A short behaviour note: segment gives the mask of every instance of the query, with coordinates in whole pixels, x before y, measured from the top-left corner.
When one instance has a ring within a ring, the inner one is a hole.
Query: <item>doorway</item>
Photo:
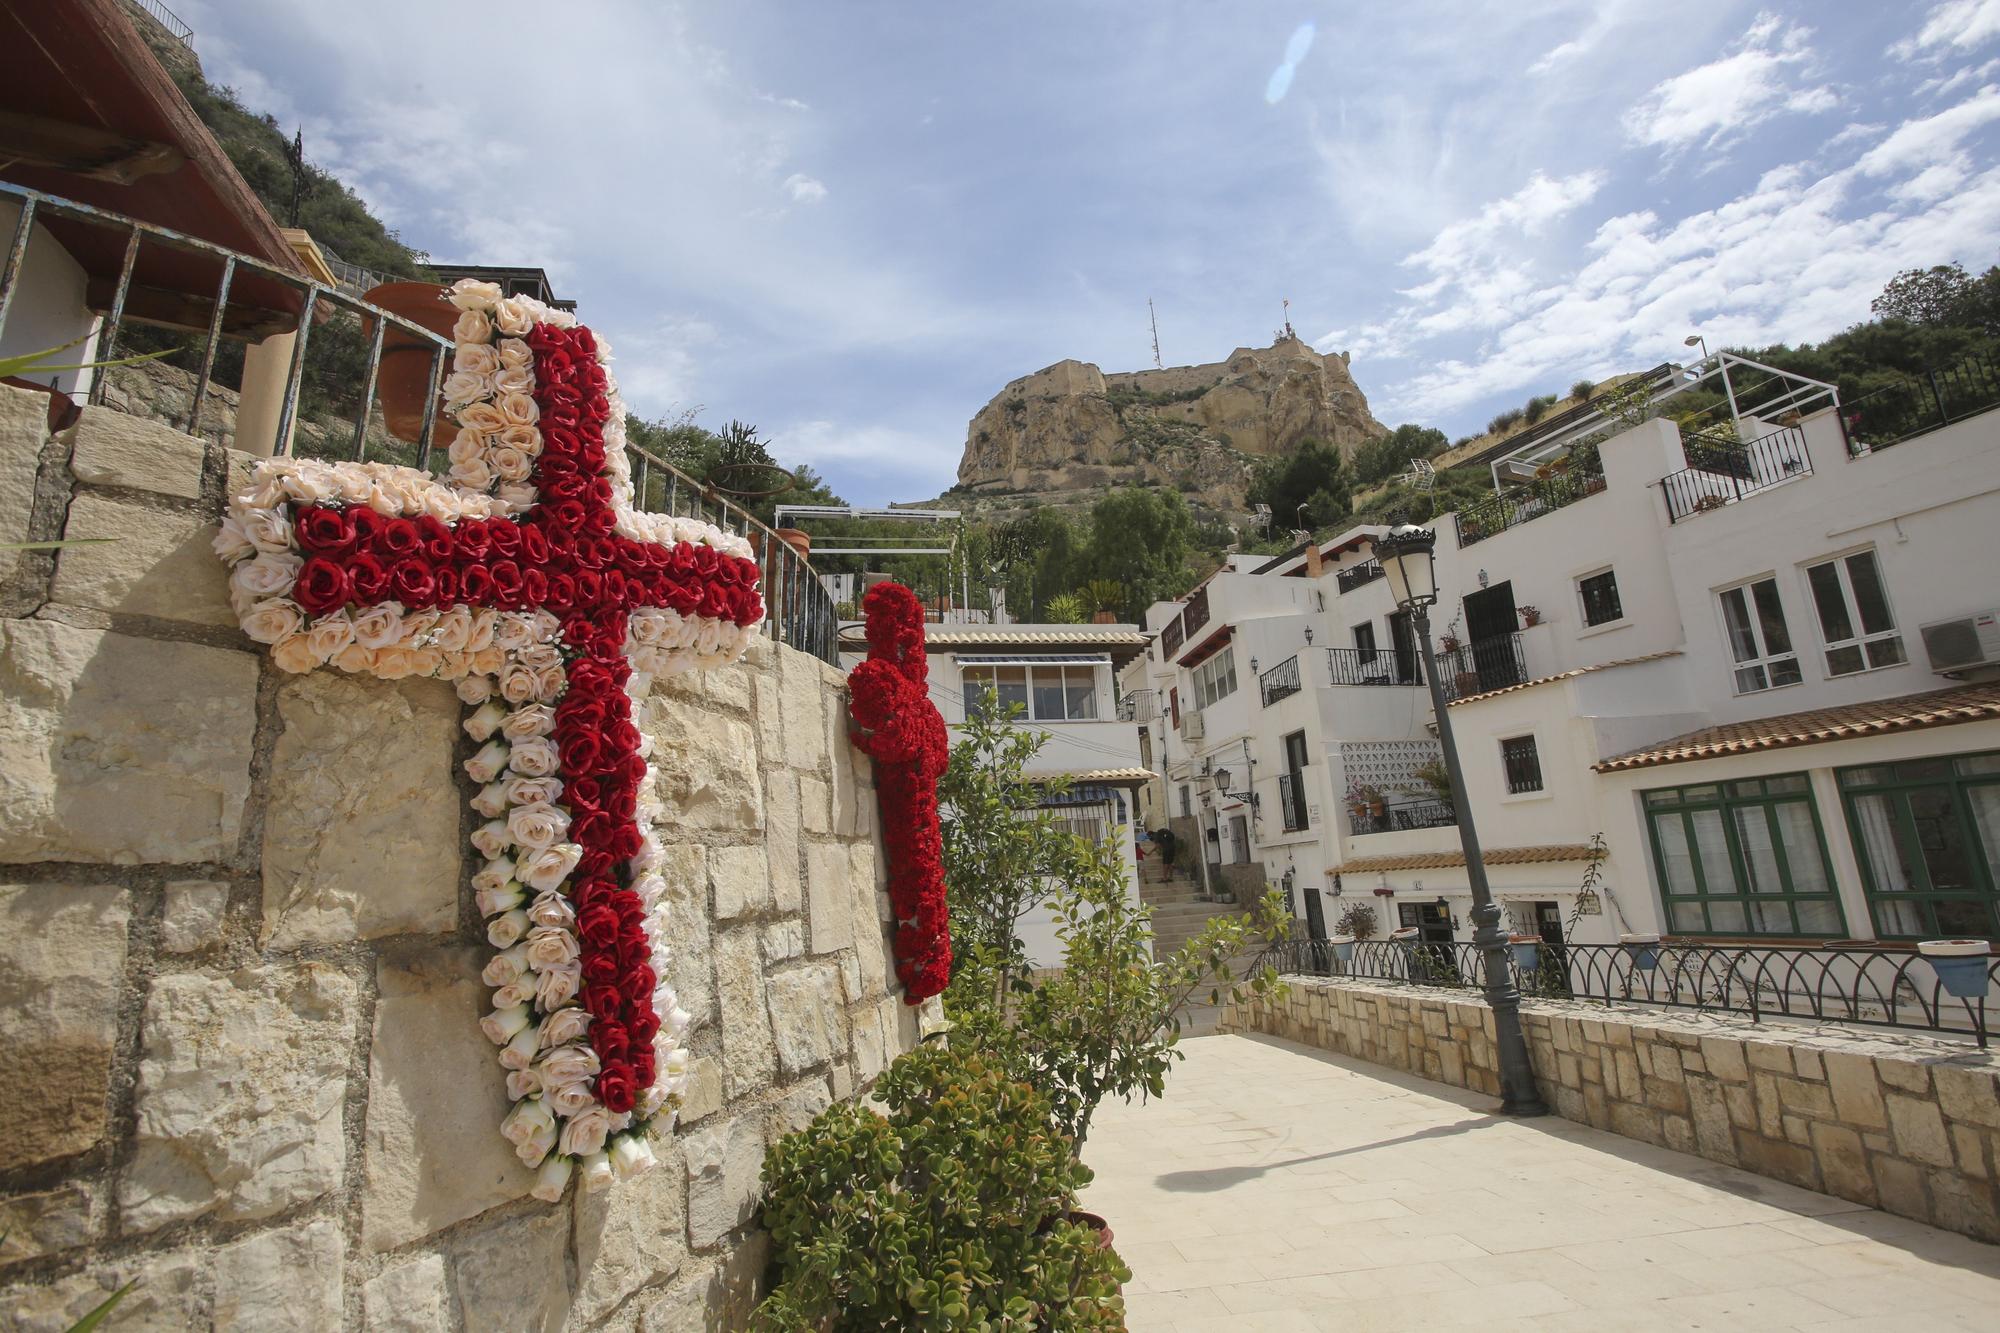
[[[1246,817],[1239,815],[1230,816],[1230,831],[1233,853],[1233,864],[1246,864],[1251,860],[1248,827]]]
[[[1510,582],[1505,581],[1466,595],[1463,602],[1467,628],[1466,641],[1471,660],[1468,669],[1478,674],[1480,691],[1493,690],[1519,683],[1523,678],[1518,647],[1513,636],[1519,625]]]
[[[1417,670],[1418,648],[1409,612],[1400,611],[1389,615],[1390,638],[1392,644],[1394,679],[1397,684],[1413,684],[1421,682]]]
[[[1523,993],[1567,999],[1571,995],[1562,913],[1556,901],[1536,901],[1530,904],[1535,932],[1543,939],[1534,974],[1520,976]]]
[[[1418,932],[1415,943],[1408,948],[1408,979],[1416,984],[1460,985],[1451,912],[1448,905],[1437,903],[1398,903],[1399,924],[1404,927],[1415,927]]]

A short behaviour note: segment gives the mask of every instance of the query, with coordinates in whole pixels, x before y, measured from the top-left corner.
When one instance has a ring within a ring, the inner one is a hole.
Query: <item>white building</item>
[[[1431,619],[1455,734],[1494,889],[1517,927],[1580,942],[1609,942],[1623,931],[1788,944],[2000,935],[2000,445],[2000,414],[1985,412],[1903,439],[1823,394],[1813,410],[1742,419],[1742,450],[1685,445],[1675,424],[1657,419],[1600,442],[1601,467],[1549,440],[1492,462],[1499,478],[1537,479],[1524,490],[1437,522],[1438,604]],[[1163,701],[1154,752],[1171,812],[1197,825],[1222,873],[1291,883],[1309,929],[1328,929],[1353,903],[1376,905],[1378,931],[1414,924],[1430,939],[1470,938],[1469,890],[1454,816],[1418,771],[1437,752],[1413,646],[1370,550],[1379,529],[1362,528],[1251,569],[1241,557],[1181,602],[1152,607],[1146,623],[1161,632],[1147,674]],[[1597,834],[1604,843],[1594,915],[1578,915],[1579,889]]]
[[[1146,638],[1135,625],[964,625],[932,623],[926,626],[929,693],[957,741],[969,707],[989,691],[1004,704],[1019,704],[1025,711],[1019,725],[1043,731],[1049,736],[1027,772],[1032,779],[1068,778],[1068,790],[1046,802],[1075,833],[1096,840],[1115,835],[1121,848],[1130,895],[1138,898],[1135,841],[1138,791],[1151,776],[1142,761],[1138,724],[1121,718],[1114,681],[1118,670],[1144,652]],[[1023,923],[1023,937],[1035,966],[1051,967],[1061,962],[1049,915],[1039,910]],[[842,664],[850,668],[866,655],[859,624],[843,628]]]

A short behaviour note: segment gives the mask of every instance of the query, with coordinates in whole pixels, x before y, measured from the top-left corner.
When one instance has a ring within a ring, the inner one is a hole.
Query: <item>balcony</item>
[[[1337,572],[1336,577],[1337,593],[1343,595],[1384,577],[1384,572],[1378,560],[1372,558],[1365,562]]]
[[[1387,649],[1327,648],[1329,683],[1336,686],[1369,686],[1420,685],[1416,655],[1412,652]]]
[[[1283,699],[1299,693],[1302,687],[1299,658],[1295,655],[1278,665],[1260,674],[1260,690],[1263,706],[1268,707]]]
[[[1804,433],[1799,426],[1780,428],[1745,445],[1707,435],[1693,435],[1683,441],[1683,453],[1689,467],[1662,478],[1661,486],[1671,523],[1732,504],[1746,497],[1813,471]]]
[[[1379,812],[1369,809],[1350,811],[1352,832],[1357,835],[1412,831],[1456,826],[1455,808],[1439,800],[1421,798],[1388,803]]]
[[[1309,813],[1305,795],[1305,779],[1303,773],[1296,774],[1289,773],[1278,776],[1278,802],[1283,832],[1288,833],[1303,831],[1309,828]]]
[[[1434,667],[1446,698],[1454,699],[1497,690],[1529,680],[1521,630],[1450,648],[1434,655]]]
[[[1186,640],[1181,618],[1177,616],[1163,627],[1160,640],[1163,661],[1171,663]]]
[[[1118,702],[1116,715],[1119,721],[1139,723],[1150,722],[1159,716],[1157,690],[1145,689],[1132,692]]]
[[[1457,512],[1459,545],[1463,548],[1603,491],[1606,485],[1601,464],[1594,447],[1542,466],[1547,475]]]
[[[1207,588],[1203,586],[1188,597],[1181,619],[1185,638],[1193,638],[1201,628],[1209,622],[1210,614]]]
[[[1842,424],[1851,454],[1857,455],[1882,449],[2000,406],[2000,368],[1990,356],[1974,355],[1950,366],[1905,377],[1842,402]]]

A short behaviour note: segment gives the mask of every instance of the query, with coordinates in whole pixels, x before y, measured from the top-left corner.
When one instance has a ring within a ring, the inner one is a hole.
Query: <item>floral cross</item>
[[[426,675],[455,681],[478,752],[463,767],[482,788],[470,804],[486,820],[471,837],[485,864],[472,880],[495,954],[482,973],[494,1002],[481,1027],[498,1048],[513,1108],[500,1127],[526,1165],[539,1169],[534,1194],[557,1200],[575,1168],[591,1188],[650,1167],[649,1131],[671,1129],[689,1074],[685,1012],[667,981],[663,889],[647,740],[633,723],[631,702],[655,675],[737,659],[763,620],[757,570],[748,542],[706,523],[636,510],[625,454],[624,417],[602,341],[564,312],[468,279],[451,288],[456,356],[443,396],[458,425],[445,481],[396,465],[273,459],[260,464],[247,491],[233,498],[215,547],[231,568],[232,601],[245,630],[291,673],[327,667],[389,679]]]

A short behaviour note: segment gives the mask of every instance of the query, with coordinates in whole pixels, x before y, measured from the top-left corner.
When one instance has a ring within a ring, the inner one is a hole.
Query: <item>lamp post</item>
[[[1520,1022],[1518,989],[1514,982],[1507,949],[1508,933],[1500,926],[1501,912],[1490,891],[1438,669],[1432,654],[1428,611],[1437,599],[1434,559],[1435,531],[1402,523],[1376,542],[1377,556],[1398,605],[1409,613],[1418,641],[1422,668],[1433,704],[1437,735],[1456,802],[1459,834],[1465,858],[1473,905],[1470,915],[1475,926],[1473,942],[1484,959],[1485,997],[1494,1015],[1504,1114],[1532,1117],[1548,1113],[1539,1095]]]

